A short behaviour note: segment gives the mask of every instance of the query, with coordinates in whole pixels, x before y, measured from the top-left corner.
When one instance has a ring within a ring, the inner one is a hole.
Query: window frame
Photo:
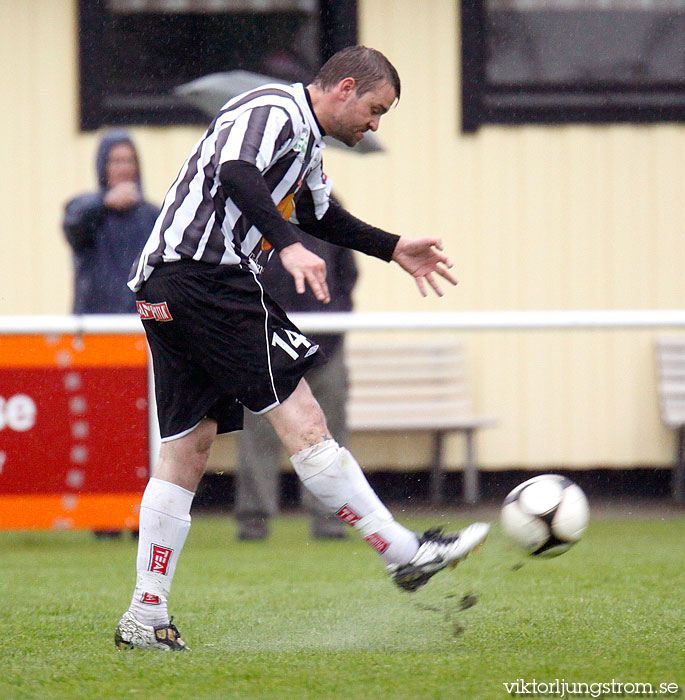
[[[81,131],[92,131],[105,126],[150,126],[205,125],[208,117],[202,111],[170,97],[165,100],[166,93],[160,91],[151,96],[149,104],[114,107],[104,104],[108,95],[102,80],[110,55],[105,42],[107,26],[111,16],[105,6],[106,0],[78,0],[79,115],[79,126]],[[319,0],[319,43],[322,63],[337,51],[346,46],[357,43],[358,28],[357,13],[357,0]]]
[[[514,83],[504,86],[489,86],[486,77],[487,26],[486,19],[486,0],[469,0],[460,4],[461,56],[461,130],[470,134],[489,124],[510,125],[539,124],[556,125],[574,123],[592,124],[685,122],[685,81],[676,88],[657,83],[632,87],[617,83],[598,86],[589,84],[583,87],[533,86],[523,83]],[[566,100],[566,104],[545,104],[545,97],[553,95]],[[525,104],[527,97],[531,103],[537,98],[538,104]]]

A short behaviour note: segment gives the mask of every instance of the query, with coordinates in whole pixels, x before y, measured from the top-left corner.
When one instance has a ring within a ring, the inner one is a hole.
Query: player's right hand
[[[305,291],[305,284],[309,284],[317,300],[327,304],[330,300],[330,295],[326,279],[327,274],[325,261],[304,247],[301,243],[297,242],[282,249],[279,254],[284,268],[293,276],[297,293],[302,295]]]

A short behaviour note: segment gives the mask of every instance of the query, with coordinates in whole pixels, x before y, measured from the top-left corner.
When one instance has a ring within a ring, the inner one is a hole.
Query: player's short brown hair
[[[356,82],[356,91],[360,95],[370,91],[380,83],[386,81],[394,88],[397,100],[399,100],[401,88],[400,79],[396,69],[380,51],[360,45],[344,48],[332,56],[322,67],[312,82],[316,86],[325,91],[335,86],[342,80],[349,77],[354,78]]]

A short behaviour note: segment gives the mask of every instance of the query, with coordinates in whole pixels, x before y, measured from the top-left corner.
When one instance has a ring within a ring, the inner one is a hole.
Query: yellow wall
[[[621,309],[682,308],[684,299],[685,129],[682,125],[630,126],[488,127],[469,137],[459,133],[458,4],[452,0],[360,0],[361,41],[384,51],[396,65],[404,82],[400,105],[383,119],[379,134],[388,152],[362,158],[330,149],[326,155],[327,170],[348,207],[362,218],[393,231],[412,235],[439,234],[454,258],[460,285],[443,299],[421,299],[410,280],[393,266],[364,259],[356,299],[359,310]],[[482,411],[500,416],[501,427],[482,433],[481,460],[488,467],[665,464],[671,459],[671,434],[660,426],[655,390],[652,350],[653,332],[462,333],[470,349],[477,402]],[[94,151],[98,135],[78,133],[76,0],[2,0],[0,7],[0,77],[2,144],[0,151],[0,237],[3,257],[0,314],[67,313],[71,302],[71,258],[59,227],[64,200],[94,186]],[[196,128],[133,128],[141,153],[147,197],[159,203],[200,130]],[[426,457],[423,443],[404,440],[386,446],[376,442],[368,455],[369,463],[410,462]],[[460,459],[459,440],[455,438],[450,457]]]

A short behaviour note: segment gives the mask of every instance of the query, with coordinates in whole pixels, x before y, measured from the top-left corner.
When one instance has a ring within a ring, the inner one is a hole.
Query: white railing
[[[459,330],[465,331],[484,330],[496,331],[509,330],[611,330],[685,328],[685,310],[552,310],[548,311],[468,311],[446,312],[371,312],[292,313],[289,317],[305,332],[337,332],[367,330]],[[125,334],[142,332],[142,323],[136,315],[105,315],[95,314],[82,316],[62,315],[0,316],[0,334]]]

